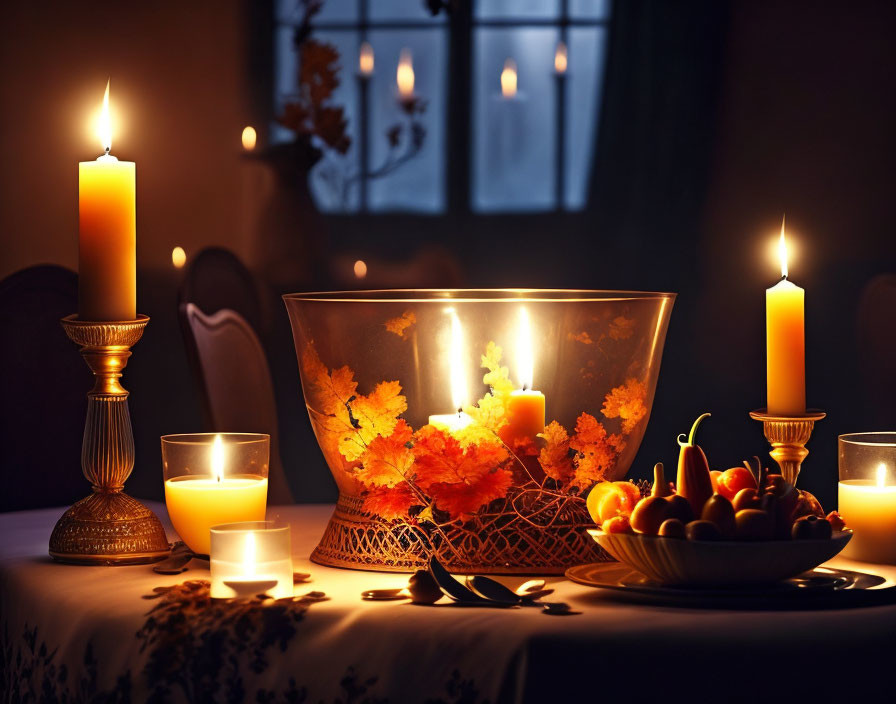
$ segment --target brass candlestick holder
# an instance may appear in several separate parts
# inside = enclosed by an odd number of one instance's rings
[[[764,435],[773,448],[769,454],[778,464],[785,480],[791,484],[795,485],[801,468],[801,464],[810,452],[804,447],[811,435],[815,422],[824,418],[826,414],[818,409],[808,409],[804,414],[797,416],[784,416],[768,414],[766,408],[749,412],[752,419],[763,422]]]
[[[150,318],[141,314],[136,320],[116,322],[83,322],[73,315],[62,319],[61,323],[68,337],[81,347],[81,354],[96,377],[94,387],[88,394],[88,404],[81,456],[82,469],[93,489],[92,494],[74,504],[59,519],[50,538],[49,553],[54,559],[69,563],[99,565],[141,564],[161,560],[169,554],[170,548],[161,522],[150,509],[123,492],[123,485],[133,469],[135,450],[127,401],[129,394],[120,384],[119,379],[130,355],[130,348],[140,339]]]

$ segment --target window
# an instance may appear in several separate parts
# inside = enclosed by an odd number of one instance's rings
[[[329,153],[312,170],[310,185],[318,206],[326,212],[413,212],[436,215],[446,210],[451,143],[448,111],[465,110],[469,117],[469,168],[461,208],[486,213],[583,209],[586,203],[599,114],[610,0],[478,0],[470,10],[467,3],[458,3],[459,12],[469,12],[466,23],[442,14],[431,16],[422,0],[327,0],[312,24],[316,38],[333,44],[341,55],[341,81],[333,101],[345,108],[352,145],[346,155]],[[277,0],[275,106],[278,112],[294,88],[297,68],[292,40],[299,13],[296,0]],[[414,91],[427,105],[419,120],[426,130],[421,149],[414,151],[409,128],[402,131],[400,144],[391,146],[385,134],[393,124],[408,122],[399,105],[396,70],[403,52],[410,57],[414,78]],[[451,32],[470,33],[458,46],[469,46],[472,53],[472,81],[451,95]],[[359,49],[365,41],[373,48],[374,69],[369,78],[359,75]],[[506,68],[515,71],[516,91],[502,90],[501,77]],[[555,56],[561,43],[566,48],[567,70],[555,70]],[[274,139],[291,139],[290,132],[274,126]],[[394,159],[413,154],[391,169]],[[374,178],[360,178],[362,173],[375,174]]]

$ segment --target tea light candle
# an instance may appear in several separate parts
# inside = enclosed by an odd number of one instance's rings
[[[875,479],[852,479],[840,481],[838,487],[838,510],[854,533],[853,537],[840,554],[845,557],[867,562],[896,564],[896,483],[888,483],[889,472],[886,465],[882,463],[877,466]]]
[[[532,389],[534,373],[534,359],[530,320],[526,309],[523,306],[520,310],[520,319],[516,352],[518,361],[518,375],[522,388],[511,392],[506,409],[508,424],[501,429],[500,434],[503,441],[512,447],[516,444],[534,439],[538,433],[543,433],[545,426],[545,396],[539,391]]]
[[[259,522],[250,521],[214,526],[210,529],[211,541],[210,565],[212,598],[251,598],[260,594],[267,594],[276,599],[291,597],[293,593],[293,573],[289,525],[263,521]]]
[[[247,521],[263,521],[265,517],[268,482],[267,477],[252,473],[250,467],[235,467],[243,473],[225,473],[232,465],[227,458],[232,448],[226,447],[221,434],[216,434],[207,453],[208,474],[184,474],[178,475],[174,466],[169,467],[176,476],[168,476],[169,465],[175,464],[169,456],[175,451],[167,447],[163,437],[163,459],[166,465],[165,498],[168,513],[175,530],[184,542],[197,554],[210,554],[210,527],[220,524]],[[194,455],[187,463],[200,462],[199,458]],[[267,473],[267,458],[263,463],[263,474]],[[262,467],[256,466],[256,471],[262,471]],[[258,436],[268,440],[269,436]]]

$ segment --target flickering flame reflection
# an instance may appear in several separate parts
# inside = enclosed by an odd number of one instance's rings
[[[511,98],[515,96],[517,92],[517,67],[516,63],[512,58],[508,58],[505,62],[500,78],[502,94],[504,98]]]
[[[222,436],[216,433],[211,450],[211,468],[213,476],[220,482],[223,476],[225,461],[225,450]]]
[[[518,360],[518,382],[523,389],[529,389],[533,388],[534,363],[531,328],[529,316],[525,307],[520,307],[520,321],[518,331],[517,348],[516,352]]]
[[[466,382],[464,354],[464,337],[462,325],[454,308],[449,308],[444,312],[451,316],[451,337],[449,354],[450,374],[450,380],[453,408],[458,410],[462,408],[468,397]]]

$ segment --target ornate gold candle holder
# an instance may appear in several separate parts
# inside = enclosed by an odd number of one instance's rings
[[[130,349],[141,337],[150,318],[141,314],[136,320],[116,322],[83,322],[73,315],[62,319],[61,323],[68,337],[81,347],[81,354],[95,376],[95,385],[88,395],[88,404],[81,456],[82,469],[93,489],[92,493],[69,508],[58,521],[50,538],[49,553],[54,559],[67,563],[116,565],[154,562],[168,556],[170,549],[164,530],[159,520],[149,508],[123,492],[123,485],[133,469],[135,450],[127,401],[129,394],[120,384],[119,379],[131,353]]]
[[[750,411],[750,417],[763,423],[764,434],[772,447],[770,454],[780,467],[782,476],[791,484],[796,484],[802,463],[809,453],[805,446],[811,435],[815,422],[824,418],[826,414],[818,409],[807,409],[806,413],[796,416],[784,416],[768,414],[766,408]]]

